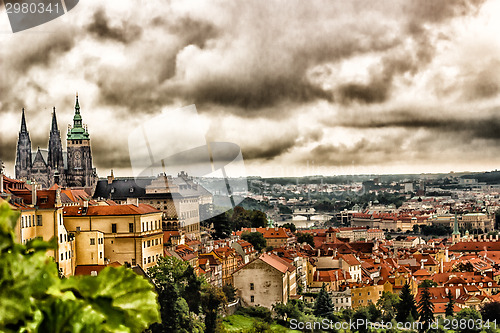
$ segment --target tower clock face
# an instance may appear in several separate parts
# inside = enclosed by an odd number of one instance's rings
[[[75,154],[75,158],[76,160],[80,160],[82,156],[81,157],[81,153],[80,151],[76,151]]]

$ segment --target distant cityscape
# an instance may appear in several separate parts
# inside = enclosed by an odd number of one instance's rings
[[[73,126],[67,132],[67,152],[63,150],[54,109],[48,150],[32,150],[26,119],[23,110],[17,148],[15,178],[2,174],[0,188],[1,198],[20,214],[16,230],[17,241],[25,244],[36,238],[57,240],[57,247],[50,252],[63,276],[96,275],[107,266],[132,266],[146,272],[164,257],[174,257],[187,263],[211,285],[221,288],[226,285],[234,286],[238,306],[245,307],[259,305],[272,310],[275,305],[299,300],[312,304],[323,289],[329,294],[335,311],[354,310],[378,302],[385,292],[400,294],[406,284],[418,301],[422,290],[419,285],[429,283],[435,318],[444,317],[450,290],[453,297],[453,311],[457,313],[466,308],[481,309],[488,302],[499,302],[500,260],[500,242],[497,231],[500,212],[500,172],[405,175],[362,175],[326,177],[274,178],[249,177],[248,190],[235,188],[231,195],[243,197],[243,201],[231,211],[218,214],[217,193],[210,185],[222,181],[216,178],[198,179],[182,172],[176,175],[161,174],[154,177],[115,177],[112,170],[107,178],[98,178],[93,167],[90,139],[87,128],[83,125],[77,96]]]

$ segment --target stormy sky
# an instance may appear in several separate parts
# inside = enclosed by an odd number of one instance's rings
[[[194,104],[207,129],[207,141],[227,141],[237,143],[242,149],[248,174],[267,176],[297,176],[309,174],[335,174],[476,171],[497,169],[500,162],[500,1],[482,0],[433,1],[429,0],[357,1],[114,1],[84,0],[64,16],[36,28],[12,35],[6,14],[0,13],[0,157],[6,164],[8,173],[12,175],[21,110],[24,106],[34,148],[47,146],[52,107],[56,107],[63,138],[72,119],[75,91],[79,93],[83,119],[90,131],[94,161],[100,176],[106,176],[112,168],[118,176],[130,175],[129,136],[133,129],[165,111]],[[173,119],[164,130],[182,125],[182,119]],[[173,135],[165,145],[177,145]]]

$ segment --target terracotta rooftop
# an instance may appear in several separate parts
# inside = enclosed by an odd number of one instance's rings
[[[139,215],[153,213],[159,213],[160,211],[156,209],[151,206],[144,204],[139,204],[138,206],[131,204],[127,205],[105,206],[89,206],[84,214],[84,207],[80,206],[72,206],[64,207],[64,216],[72,217],[81,216],[109,216],[132,215]]]

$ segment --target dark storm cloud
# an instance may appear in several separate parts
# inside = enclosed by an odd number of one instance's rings
[[[406,110],[395,110],[380,112],[372,112],[352,113],[334,122],[336,123],[326,121],[324,124],[329,125],[349,127],[358,129],[383,128],[400,128],[408,130],[412,130],[421,128],[434,132],[446,133],[469,140],[478,139],[500,140],[500,109],[494,110],[480,110],[474,115],[461,115],[459,111],[452,113],[442,113],[438,110],[430,110],[408,109]]]
[[[72,49],[75,45],[74,29],[68,28],[57,33],[44,36],[30,35],[27,39],[26,44],[17,46],[8,59],[4,59],[9,66],[16,71],[18,75],[26,75],[28,71],[34,67],[45,67],[49,66]]]
[[[295,146],[296,139],[292,138],[284,138],[280,140],[264,142],[257,146],[244,146],[242,150],[243,156],[246,160],[259,159],[270,160],[287,152]]]
[[[0,134],[0,160],[5,161],[11,161],[15,160],[16,156],[16,138],[12,136],[5,136],[7,135]]]
[[[88,32],[89,32],[94,36],[100,39],[107,39],[117,41],[126,44],[130,43],[140,38],[142,33],[142,29],[138,26],[122,20],[120,26],[111,26],[109,22],[109,18],[107,17],[104,8],[100,8],[94,13],[92,21],[87,27]]]
[[[130,169],[131,167],[130,157],[127,144],[127,138],[122,142],[118,139],[111,140],[107,139],[103,136],[94,136],[92,138],[92,151],[93,161],[96,166],[103,169],[110,169],[117,168]]]
[[[382,161],[386,162],[390,162],[395,159],[402,158],[405,153],[401,147],[402,137],[396,135],[392,136],[386,136],[382,137],[380,142],[374,142],[367,139],[362,139],[352,146],[348,146],[344,144],[319,144],[301,159],[305,162],[312,162],[319,164],[323,164],[335,166],[358,165],[367,165],[379,163]]]

